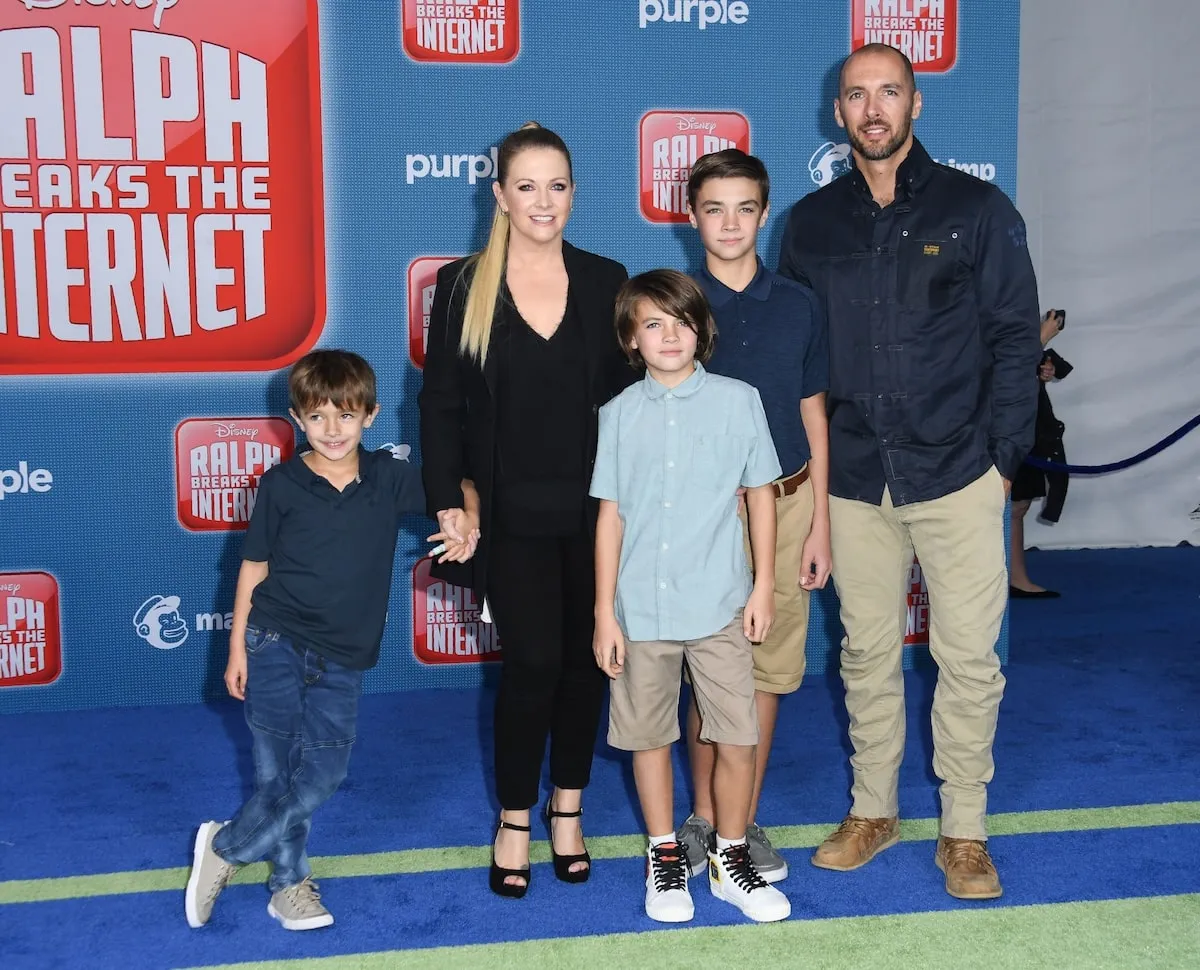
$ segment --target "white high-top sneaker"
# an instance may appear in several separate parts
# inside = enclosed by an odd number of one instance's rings
[[[771,922],[789,918],[792,904],[784,894],[766,882],[756,869],[750,857],[749,848],[745,841],[709,854],[709,882],[712,895],[733,904],[752,920],[759,922]]]
[[[694,915],[694,906],[687,886],[688,868],[684,849],[677,841],[647,848],[645,911],[648,916],[656,921],[673,923],[690,921]]]

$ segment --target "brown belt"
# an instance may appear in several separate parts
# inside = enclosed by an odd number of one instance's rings
[[[794,494],[809,478],[809,469],[807,463],[800,471],[789,477],[775,481],[773,485],[777,499]]]

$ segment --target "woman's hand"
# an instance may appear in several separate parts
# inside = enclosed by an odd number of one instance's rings
[[[437,562],[465,562],[472,558],[476,551],[481,534],[478,515],[460,508],[440,510],[437,514],[440,531],[428,537],[428,541],[444,543],[446,548]]]

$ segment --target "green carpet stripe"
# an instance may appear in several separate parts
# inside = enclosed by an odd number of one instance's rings
[[[1200,802],[1175,802],[1102,808],[1036,811],[993,815],[988,820],[990,833],[998,836],[1200,823]],[[0,904],[20,903],[184,889],[188,869],[174,868],[0,882]],[[319,878],[390,875],[485,867],[491,858],[488,846],[461,846],[313,858],[312,865]],[[832,830],[832,824],[819,825],[771,826],[770,833],[775,846],[786,849],[814,848]],[[644,852],[644,838],[639,835],[589,837],[588,847],[596,859],[633,858]],[[937,819],[902,820],[902,838],[909,841],[934,840],[937,835]],[[234,883],[265,883],[268,872],[265,862],[240,869]],[[535,863],[550,861],[549,846],[544,840],[532,844],[532,858]]]
[[[443,970],[447,967],[528,970],[539,968],[594,970],[599,966],[653,967],[657,970],[694,970],[699,966],[802,966],[808,970],[890,970],[912,967],[924,970],[958,970],[973,966],[997,970],[1143,970],[1192,970],[1200,958],[1200,894],[860,917],[659,931],[349,955],[323,958],[235,964],[196,970]]]

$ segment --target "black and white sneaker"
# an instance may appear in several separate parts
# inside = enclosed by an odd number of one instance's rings
[[[677,841],[649,847],[647,851],[645,912],[651,919],[661,922],[674,923],[690,921],[694,915],[694,906],[688,888],[688,868],[683,848]]]
[[[766,882],[755,867],[747,843],[740,842],[709,855],[709,882],[712,895],[736,906],[748,917],[757,922],[772,922],[789,918],[791,911],[790,901],[784,894]]]

